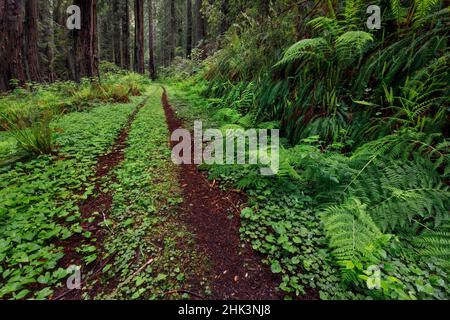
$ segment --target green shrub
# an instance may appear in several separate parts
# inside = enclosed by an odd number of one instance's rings
[[[48,154],[52,153],[53,149],[52,138],[52,131],[50,127],[50,123],[53,117],[53,111],[48,108],[40,110],[38,109],[32,109],[12,110],[1,115],[3,122],[3,128],[8,131],[8,133],[16,139],[20,148],[35,155]]]

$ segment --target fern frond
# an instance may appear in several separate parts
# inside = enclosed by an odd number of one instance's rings
[[[416,242],[415,242],[418,248],[418,252],[420,256],[425,257],[433,257],[444,260],[450,265],[450,223],[446,223],[446,224],[436,230],[430,230],[426,231],[420,236]]]
[[[340,65],[345,67],[351,64],[360,59],[367,49],[370,43],[374,40],[372,35],[366,32],[362,31],[350,31],[345,33],[336,39],[336,49],[337,59]]]
[[[307,23],[308,26],[311,26],[314,31],[318,33],[327,32],[331,35],[333,35],[337,34],[338,30],[337,20],[326,17],[316,17]]]
[[[275,66],[285,65],[300,61],[306,62],[309,61],[323,61],[330,52],[330,47],[328,43],[324,37],[318,37],[320,38],[305,39],[300,41],[296,43],[286,50],[283,57]]]
[[[339,263],[344,265],[346,261],[356,261],[367,260],[375,263],[378,259],[379,250],[384,243],[388,238],[378,228],[366,211],[367,206],[363,204],[356,198],[352,198],[340,206],[331,206],[324,211],[322,218],[326,232],[330,240],[330,245],[333,249],[333,253]]]
[[[415,0],[415,10],[414,19],[416,22],[421,19],[424,18],[431,13],[433,9],[436,9],[441,2],[440,0]]]

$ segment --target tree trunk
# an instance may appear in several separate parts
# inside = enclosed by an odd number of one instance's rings
[[[23,0],[0,0],[0,76],[0,91],[7,91],[10,87],[10,79],[17,79],[21,85],[26,81],[26,76],[23,63],[23,53],[22,51],[24,39],[24,13]]]
[[[99,76],[99,65],[97,41],[97,27],[96,0],[76,0],[75,4],[79,6],[81,10],[81,30],[74,30],[75,42],[76,80],[78,81],[85,76],[90,78]]]
[[[228,30],[229,26],[229,4],[228,0],[222,0],[221,10],[224,18],[220,26],[220,34],[223,34]]]
[[[37,0],[26,0],[25,3],[25,41],[24,45],[25,59],[25,66],[27,67],[28,79],[34,82],[41,82],[42,80],[39,64],[38,51],[38,5]]]
[[[177,30],[176,19],[175,4],[175,0],[170,0],[170,20],[169,41],[169,60],[170,62],[174,59],[175,55],[176,43],[176,38]]]
[[[143,6],[144,2],[143,0],[135,0],[135,21],[136,25],[135,30],[135,41],[134,70],[141,74],[145,74],[144,53],[144,10]]]
[[[186,0],[187,13],[186,22],[186,57],[188,58],[191,56],[192,50],[193,30],[192,19],[192,4],[191,0]]]
[[[130,57],[129,36],[129,28],[130,30],[129,23],[130,18],[129,15],[129,5],[128,0],[123,0],[123,5],[122,26],[122,67],[125,69],[129,70],[130,68]]]
[[[113,54],[114,62],[117,66],[121,66],[121,39],[120,22],[121,13],[119,8],[120,4],[119,1],[121,0],[113,0],[112,5],[113,17],[113,26],[112,30],[113,40]]]
[[[44,81],[51,82],[55,81],[54,66],[54,27],[53,22],[52,11],[50,7],[50,3],[47,1],[41,1],[39,4],[39,20],[40,24],[39,31],[39,63],[41,67],[41,71],[42,75]]]
[[[194,41],[194,45],[196,46],[198,45],[200,41],[204,40],[206,36],[206,22],[201,11],[202,7],[202,0],[195,0],[194,14],[195,18],[195,22]]]
[[[155,80],[157,76],[156,71],[155,61],[154,54],[154,35],[153,14],[153,1],[149,0],[148,7],[149,13],[148,11],[149,27],[149,69],[150,79]]]

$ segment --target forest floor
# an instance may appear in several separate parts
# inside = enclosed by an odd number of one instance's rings
[[[30,200],[9,204],[29,214],[22,216],[10,216],[9,225],[13,236],[25,231],[24,226],[34,226],[37,236],[47,229],[54,230],[57,224],[60,234],[49,234],[49,240],[39,243],[43,268],[18,268],[13,263],[7,270],[20,276],[11,279],[0,292],[0,296],[16,299],[29,298],[60,300],[99,299],[186,299],[245,300],[282,299],[283,295],[279,289],[280,279],[262,261],[263,257],[252,249],[250,244],[241,239],[241,211],[246,205],[246,195],[236,190],[224,190],[216,180],[212,181],[195,165],[176,165],[172,163],[170,137],[173,131],[184,126],[169,102],[167,92],[156,85],[150,85],[142,96],[133,98],[131,103],[112,105],[106,104],[85,112],[66,114],[54,124],[58,131],[58,155],[32,160],[23,171],[20,164],[3,178],[8,181],[0,196],[21,199],[33,194]],[[72,266],[79,266],[81,270],[81,290],[67,287],[67,280],[73,271],[67,271]],[[14,245],[4,250],[21,251],[20,267],[26,262],[33,263],[34,256]],[[40,181],[30,185],[29,168],[39,168]],[[38,216],[30,211],[33,206],[43,214]],[[31,281],[18,283],[13,279],[27,279]],[[52,210],[53,215],[45,215],[46,210]],[[34,247],[33,238],[28,236]]]
[[[240,240],[240,212],[245,204],[245,196],[235,191],[222,191],[217,181],[209,181],[204,173],[200,172],[195,164],[180,165],[179,181],[183,191],[183,201],[179,209],[180,218],[194,232],[197,250],[204,253],[211,263],[206,275],[211,284],[211,299],[265,300],[282,298],[281,293],[277,290],[280,279],[270,272],[269,268],[261,263],[261,257],[257,254],[246,244]],[[162,102],[165,110],[168,126],[171,133],[183,126],[182,122],[177,118],[172,107],[169,102],[167,92],[164,90]],[[198,282],[194,279],[193,285],[198,287]]]

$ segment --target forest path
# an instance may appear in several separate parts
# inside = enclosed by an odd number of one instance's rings
[[[282,294],[278,291],[279,280],[267,267],[261,263],[261,257],[240,240],[240,209],[245,203],[245,198],[241,195],[234,192],[225,192],[215,183],[210,183],[205,175],[199,171],[196,165],[181,165],[179,180],[183,195],[183,202],[179,208],[179,217],[195,234],[197,249],[204,254],[211,263],[206,269],[206,277],[211,287],[211,294],[208,298],[214,299],[261,300],[282,299]],[[166,116],[170,134],[183,126],[182,122],[177,118],[172,107],[169,102],[166,90],[163,91],[162,102]],[[196,289],[201,290],[199,286],[200,280],[196,279],[190,284]],[[177,143],[172,142],[172,147]]]

